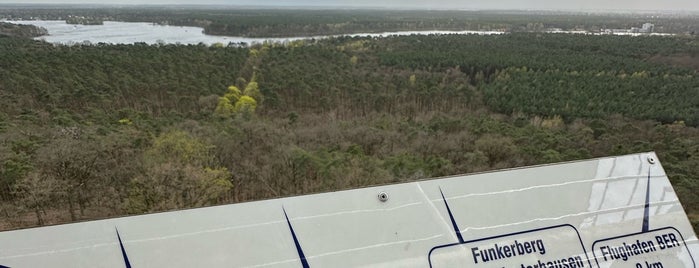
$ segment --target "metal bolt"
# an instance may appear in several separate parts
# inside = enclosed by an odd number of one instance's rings
[[[656,160],[652,157],[654,156],[649,156],[648,155],[647,160],[650,164],[655,164]]]
[[[378,195],[378,199],[382,202],[384,202],[388,201],[388,194],[385,192],[380,192]]]

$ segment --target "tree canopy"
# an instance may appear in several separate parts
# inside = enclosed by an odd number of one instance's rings
[[[163,45],[110,45],[104,44],[65,46],[0,36],[0,208],[2,229],[271,198],[503,168],[656,150],[692,222],[697,226],[699,179],[699,88],[697,70],[675,58],[697,59],[699,44],[694,37],[633,37],[521,33],[492,36],[462,35],[403,36],[382,38],[346,37],[244,46]]]

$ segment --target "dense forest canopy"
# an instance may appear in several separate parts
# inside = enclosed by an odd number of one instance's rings
[[[21,25],[4,22],[0,22],[0,36],[4,36],[21,37],[29,38],[42,36],[48,34],[48,31],[44,28],[42,28],[30,25]]]
[[[511,167],[656,150],[695,228],[699,226],[699,82],[695,63],[699,54],[699,41],[694,37],[637,37],[528,33],[514,33],[494,36],[463,35],[397,36],[384,38],[346,37],[244,46],[236,45],[55,45],[27,39],[0,36],[0,230],[14,228],[229,203],[366,186]]]

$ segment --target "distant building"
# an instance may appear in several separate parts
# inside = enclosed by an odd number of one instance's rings
[[[636,27],[632,27],[629,29],[601,29],[600,32],[604,34],[646,34],[653,33],[655,28],[654,24],[650,23],[644,23],[641,28]]]

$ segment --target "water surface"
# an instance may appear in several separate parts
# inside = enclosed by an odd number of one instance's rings
[[[197,27],[158,25],[153,23],[137,22],[127,22],[105,21],[103,25],[76,25],[68,24],[64,21],[55,21],[6,21],[12,23],[33,25],[46,28],[50,35],[38,37],[36,39],[58,44],[74,44],[86,42],[93,43],[131,44],[139,42],[151,44],[161,43],[176,44],[197,44],[201,43],[209,45],[217,43],[227,44],[232,43],[261,43],[265,41],[278,42],[285,42],[302,39],[318,38],[326,38],[330,36],[300,37],[274,38],[254,38],[227,36],[216,36],[203,34],[203,28]],[[379,37],[395,35],[410,35],[417,34],[421,35],[438,34],[476,34],[485,35],[500,34],[504,32],[492,31],[402,31],[398,32],[370,33],[349,34],[348,36],[364,36]]]

